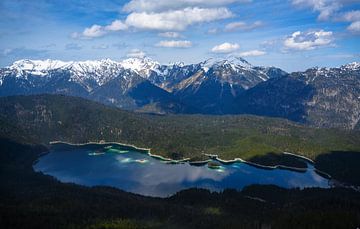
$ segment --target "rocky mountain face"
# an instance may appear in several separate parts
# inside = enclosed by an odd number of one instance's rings
[[[186,65],[183,63],[174,63],[167,65],[163,65],[149,58],[130,58],[122,61],[121,65],[126,69],[132,70],[155,85],[169,92],[172,92],[178,83],[190,77],[200,70],[201,70],[202,65],[201,63],[197,64]]]
[[[311,68],[304,72],[296,72],[284,77],[269,80],[247,91],[237,98],[237,113],[249,113],[253,114],[286,118],[295,121],[319,127],[331,127],[349,129],[354,129],[359,122],[360,118],[360,63],[353,63],[337,68]]]
[[[186,65],[182,63],[163,65],[149,58],[131,58],[118,62],[107,59],[95,61],[66,62],[54,60],[22,60],[14,62],[11,66],[1,69],[0,76],[0,96],[26,94],[55,93],[83,97],[126,109],[160,113],[164,112],[179,113],[204,113],[219,114],[232,113],[234,98],[238,96],[242,91],[252,87],[270,78],[285,75],[281,69],[254,67],[241,58],[235,58],[224,60],[216,60],[212,59],[196,64]]]
[[[252,114],[284,118],[318,127],[335,127],[349,129],[360,128],[360,82],[359,63],[354,63],[335,68],[312,68],[304,72],[297,72],[289,74],[278,68],[253,66],[244,59],[234,57],[226,59],[210,59],[200,63],[187,65],[180,63],[163,65],[148,58],[131,58],[117,62],[108,59],[96,61],[67,62],[52,60],[37,61],[33,60],[22,60],[14,62],[11,66],[0,69],[0,96],[49,93],[77,96],[126,109],[155,113],[191,113],[214,114]]]
[[[360,120],[360,64],[356,63],[352,63],[338,68],[333,68],[329,69],[321,68],[310,69],[302,73],[295,73],[291,76],[299,78],[307,84],[315,88],[314,96],[309,100],[305,104],[307,119],[306,123],[321,127],[325,127],[329,126],[349,129],[353,129]]]
[[[239,97],[243,92],[257,85],[270,79],[285,76],[287,73],[278,68],[270,67],[254,67],[245,60],[241,58],[232,58],[224,60],[210,59],[200,64],[201,68],[196,73],[180,82],[173,89],[174,93],[183,103],[188,104],[199,109],[202,113],[211,114],[226,114],[237,113],[234,108],[235,98]]]
[[[66,62],[51,60],[40,61],[26,60],[15,61],[13,65],[0,70],[0,96],[30,94],[51,93],[78,96],[126,109],[135,110],[141,110],[145,105],[153,107],[154,111],[159,112],[169,112],[173,113],[186,112],[191,112],[191,109],[177,100],[174,95],[159,87],[147,79],[150,77],[143,77],[139,74],[145,74],[145,71],[139,71],[133,70],[124,63],[107,59],[98,61]],[[150,74],[152,69],[149,69]]]

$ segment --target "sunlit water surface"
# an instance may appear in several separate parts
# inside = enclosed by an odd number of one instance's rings
[[[127,150],[117,145],[103,145],[69,146],[64,144],[60,144],[51,148],[49,153],[44,156],[39,158],[38,162],[33,166],[35,170],[55,177],[62,182],[69,182],[89,186],[95,186],[99,185],[116,187],[129,192],[145,195],[163,197],[171,195],[181,190],[195,187],[208,189],[214,191],[219,191],[228,188],[242,189],[245,186],[253,184],[272,184],[287,188],[297,187],[301,188],[308,187],[329,187],[329,181],[315,172],[313,167],[310,163],[306,172],[299,172],[282,169],[264,169],[252,166],[245,163],[222,164],[220,167],[211,169],[206,165],[198,166],[194,166],[187,163],[173,164],[153,158],[144,153],[135,151]]]

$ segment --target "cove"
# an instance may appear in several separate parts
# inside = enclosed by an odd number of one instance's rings
[[[195,166],[186,162],[182,163],[173,163],[152,157],[145,153],[131,148],[113,144],[92,144],[75,146],[66,144],[54,144],[46,155],[40,157],[33,167],[35,171],[50,175],[62,182],[68,182],[88,186],[108,186],[115,187],[130,192],[148,196],[161,197],[166,197],[174,194],[179,191],[190,188],[204,188],[213,191],[219,191],[230,188],[239,190],[246,186],[254,184],[270,184],[288,188],[292,188],[319,187],[326,188],[330,187],[330,180],[316,172],[312,164],[307,162],[308,168],[304,171],[296,171],[279,168],[273,169],[267,169],[247,164],[242,162],[226,163],[221,163],[215,159],[211,160],[210,166],[205,163]]]

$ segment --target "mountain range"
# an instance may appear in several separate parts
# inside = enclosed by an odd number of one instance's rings
[[[167,113],[233,114],[251,114],[283,118],[317,127],[333,127],[347,129],[360,129],[360,63],[355,62],[336,68],[323,68],[315,67],[302,72],[288,73],[276,67],[267,67],[253,66],[242,58],[232,57],[225,59],[211,59],[195,64],[176,63],[163,65],[147,57],[143,58],[133,58],[117,61],[107,59],[95,61],[77,61],[66,62],[55,60],[18,60],[11,65],[0,69],[0,96],[39,94],[47,93],[77,96],[125,109],[142,112],[163,114]]]

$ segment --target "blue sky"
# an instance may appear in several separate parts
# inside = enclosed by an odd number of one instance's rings
[[[123,0],[61,0],[0,0],[0,66],[6,66],[19,59],[39,59],[86,60],[108,58],[118,60],[129,57],[138,57],[147,56],[162,63],[177,62],[194,63],[213,57],[242,56],[254,65],[278,66],[288,71],[302,70],[314,66],[336,66],[355,61],[360,61],[360,2],[355,0],[269,0],[265,1],[247,0]]]

